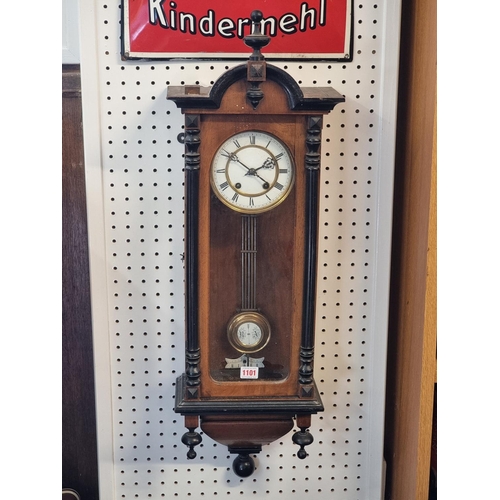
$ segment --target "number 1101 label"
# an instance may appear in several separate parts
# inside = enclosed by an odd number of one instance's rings
[[[240,370],[240,379],[258,379],[259,368],[257,367],[241,367]]]

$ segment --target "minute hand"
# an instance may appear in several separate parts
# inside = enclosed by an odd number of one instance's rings
[[[250,168],[240,161],[237,155],[232,155],[230,160],[233,160],[240,164],[248,170],[248,172],[244,175],[252,175],[257,177],[261,180],[263,181],[264,185],[269,185],[268,181],[260,176],[260,175],[256,173],[256,171],[258,169]]]
[[[242,162],[238,157],[236,153],[230,153],[230,157],[229,155],[230,160],[234,161],[238,163],[248,170],[247,174],[244,175],[254,175],[255,169],[249,167]]]
[[[263,181],[264,185],[265,186],[269,186],[269,185],[268,181],[260,176],[257,172],[258,169],[250,168],[252,169],[248,169],[248,172],[244,175],[252,175],[259,178],[259,179]],[[260,166],[259,168],[261,168]]]

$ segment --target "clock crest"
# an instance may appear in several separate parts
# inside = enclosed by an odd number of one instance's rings
[[[252,454],[291,431],[295,422],[299,430],[291,438],[299,445],[298,458],[307,457],[304,447],[314,441],[309,429],[312,414],[322,411],[323,407],[313,376],[319,176],[322,117],[345,98],[331,87],[301,88],[288,73],[266,62],[260,50],[271,40],[260,32],[261,13],[255,10],[252,14],[253,30],[244,42],[254,50],[246,63],[228,70],[209,89],[198,86],[168,87],[167,98],[175,102],[185,115],[186,371],[177,381],[175,411],[184,415],[187,430],[181,441],[189,447],[188,458],[196,457],[195,447],[203,439],[197,428],[236,454],[232,469],[242,478],[251,475],[254,469]]]

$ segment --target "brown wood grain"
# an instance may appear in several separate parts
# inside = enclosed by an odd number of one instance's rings
[[[237,116],[226,114],[235,109],[246,109],[245,83],[238,82],[229,88],[223,99],[221,108],[215,112],[188,111],[193,114],[201,112],[201,136],[200,194],[199,198],[200,228],[199,303],[202,397],[233,396],[296,396],[298,392],[298,372],[302,319],[304,236],[304,163],[306,128],[306,118],[302,113],[277,116],[269,114],[276,110],[288,110],[288,104],[282,88],[273,82],[266,82],[262,85],[268,104],[260,106],[260,112]],[[278,136],[287,144],[296,162],[296,175],[294,188],[285,201],[273,210],[257,216],[257,306],[271,323],[271,342],[254,357],[265,356],[268,379],[264,376],[257,385],[254,381],[228,380],[225,368],[225,358],[236,358],[241,355],[227,341],[227,324],[241,306],[241,215],[225,207],[212,192],[209,180],[211,160],[215,151],[229,137],[244,130],[263,130]],[[276,373],[282,373],[282,380],[273,378]]]
[[[258,115],[285,115],[290,116],[292,113],[296,115],[302,115],[311,114],[311,111],[298,110],[291,112],[288,103],[287,98],[280,85],[272,80],[268,80],[260,84],[260,87],[264,93],[264,97],[256,109],[245,99],[247,88],[247,83],[243,80],[239,80],[230,86],[223,98],[219,108],[215,113],[223,115],[239,115],[244,114],[245,116]],[[330,87],[312,87],[310,88],[301,88],[305,98],[314,99],[342,98],[341,95]],[[196,87],[196,93],[194,94],[189,91],[183,86],[170,86],[168,92],[169,98],[182,97],[188,95],[196,95],[209,96],[210,87]],[[214,113],[214,109],[197,108],[193,108],[188,111],[193,114]],[[315,114],[325,114],[329,111],[314,111]],[[234,116],[230,118],[233,120]]]
[[[288,418],[277,415],[246,415],[240,416],[214,415],[212,416],[204,416],[201,420],[201,428],[206,434],[216,441],[230,447],[250,447],[258,445],[265,445],[275,441],[289,432],[294,426],[293,415],[288,416]]]
[[[273,117],[259,116],[231,121],[225,115],[214,117],[203,117],[201,132],[202,141],[201,152],[200,232],[201,248],[211,248],[200,260],[200,331],[208,332],[201,340],[202,396],[238,396],[289,395],[297,394],[298,354],[300,346],[303,274],[304,220],[303,214],[304,168],[303,164],[305,133],[304,118],[290,117],[277,121]],[[241,280],[241,215],[225,207],[212,193],[209,182],[209,170],[213,153],[226,138],[243,130],[265,130],[283,138],[297,160],[295,186],[286,200],[272,211],[259,215],[257,219],[258,247],[257,262],[257,306],[271,323],[272,332],[271,341],[256,357],[264,356],[273,370],[283,371],[284,377],[281,381],[268,380],[228,382],[224,377],[225,358],[236,358],[241,355],[231,347],[227,339],[226,327],[230,319],[241,306],[240,284]]]
[[[85,180],[83,150],[82,117],[79,67],[63,68],[62,105],[62,314],[62,487],[76,489],[84,499],[98,499],[97,455],[93,361],[92,333],[88,260]]]
[[[387,498],[393,500],[423,500],[428,498],[429,488],[431,437],[436,359],[436,331],[435,206],[435,187],[436,51],[436,2],[432,0],[413,0],[403,5],[402,32],[408,35],[402,38],[394,212],[393,257],[389,338],[386,420]]]
[[[229,447],[240,448],[262,446],[271,443],[275,441],[289,432],[293,429],[293,415],[284,416],[278,415],[249,415],[206,415],[201,418],[201,428],[206,434],[219,443]]]

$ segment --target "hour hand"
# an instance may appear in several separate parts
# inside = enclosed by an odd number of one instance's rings
[[[263,168],[267,169],[271,169],[274,168],[276,163],[274,159],[270,157],[268,157],[261,166],[254,170],[257,171]]]

